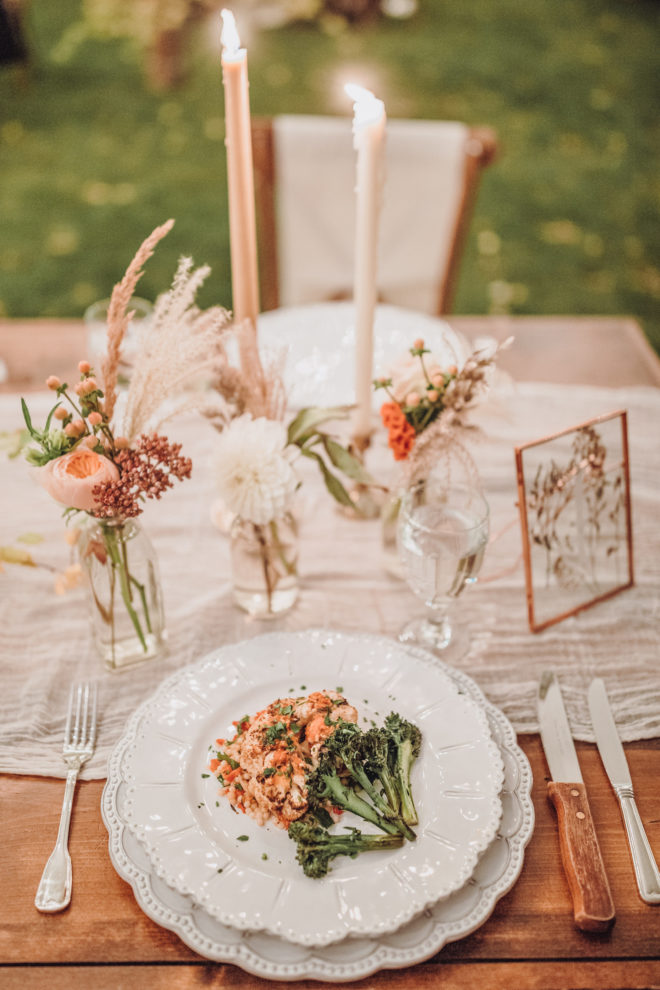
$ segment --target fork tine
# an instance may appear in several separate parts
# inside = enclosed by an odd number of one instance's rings
[[[89,684],[87,681],[84,685],[83,698],[83,709],[80,734],[79,742],[81,746],[85,746],[87,744],[88,732],[88,723],[89,701],[90,689]]]
[[[94,682],[91,686],[91,714],[89,726],[88,743],[92,748],[95,744],[97,727],[97,686]]]
[[[73,712],[75,685],[72,683],[69,695],[69,701],[64,736],[65,744],[67,745],[71,743],[71,728]]]
[[[76,706],[75,719],[72,740],[72,745],[77,746],[80,739],[83,692],[83,685],[79,684],[77,687],[76,698]]]

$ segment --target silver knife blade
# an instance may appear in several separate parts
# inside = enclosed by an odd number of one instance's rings
[[[540,683],[537,702],[541,737],[551,775],[555,781],[566,782],[582,782],[583,780],[560,689],[553,672],[548,670],[543,673]]]
[[[588,690],[588,701],[590,713],[600,755],[608,776],[613,787],[632,787],[632,781],[628,764],[612,713],[604,683],[601,678],[594,678],[591,683]]]

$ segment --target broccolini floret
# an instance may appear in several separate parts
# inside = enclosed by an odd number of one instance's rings
[[[315,814],[315,808],[328,802],[333,806],[350,811],[391,835],[400,834],[400,829],[391,821],[382,816],[377,809],[363,799],[341,779],[333,754],[325,753],[316,769],[309,774],[306,780],[310,811]]]
[[[403,821],[409,825],[417,824],[418,818],[412,794],[410,777],[412,766],[420,751],[422,738],[420,729],[394,712],[386,717],[384,729],[389,738],[389,763],[399,796],[400,804],[400,814]]]
[[[288,830],[289,837],[297,844],[296,857],[306,875],[312,878],[324,877],[329,871],[329,863],[336,856],[345,855],[353,858],[364,851],[394,848],[404,843],[401,835],[364,834],[360,830],[353,828],[344,833],[331,834],[325,829],[306,821],[301,820],[292,823]]]
[[[398,802],[393,808],[374,782],[379,781],[385,789],[383,777],[387,778],[390,789],[396,789],[388,767],[389,736],[382,730],[374,728],[364,733],[356,724],[341,721],[327,741],[326,745],[328,752],[336,756],[345,766],[351,776],[367,795],[381,814],[395,825],[399,831],[412,841],[416,838],[415,834],[398,813]]]

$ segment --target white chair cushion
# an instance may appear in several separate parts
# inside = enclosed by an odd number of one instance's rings
[[[284,115],[273,119],[275,156],[276,198],[281,305],[294,305],[323,300],[338,294],[352,295],[353,279],[356,161],[350,118]],[[379,294],[386,302],[435,314],[441,277],[445,270],[463,191],[466,143],[470,132],[464,123],[409,120],[387,120],[386,171],[383,208],[380,220],[378,283]]]

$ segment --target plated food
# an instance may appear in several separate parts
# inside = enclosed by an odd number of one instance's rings
[[[382,728],[375,725],[365,732],[358,725],[358,711],[339,691],[321,690],[305,696],[278,698],[252,716],[245,715],[234,721],[235,735],[231,740],[217,738],[207,767],[220,782],[220,794],[228,799],[233,809],[251,816],[261,827],[270,823],[287,830],[297,845],[297,860],[308,877],[323,877],[329,872],[331,860],[340,855],[357,856],[360,852],[400,847],[405,840],[415,841],[416,835],[412,828],[418,821],[409,774],[422,745],[420,729],[394,712],[388,715]],[[366,834],[354,827],[335,835],[328,831],[346,810],[381,830],[377,834]]]

